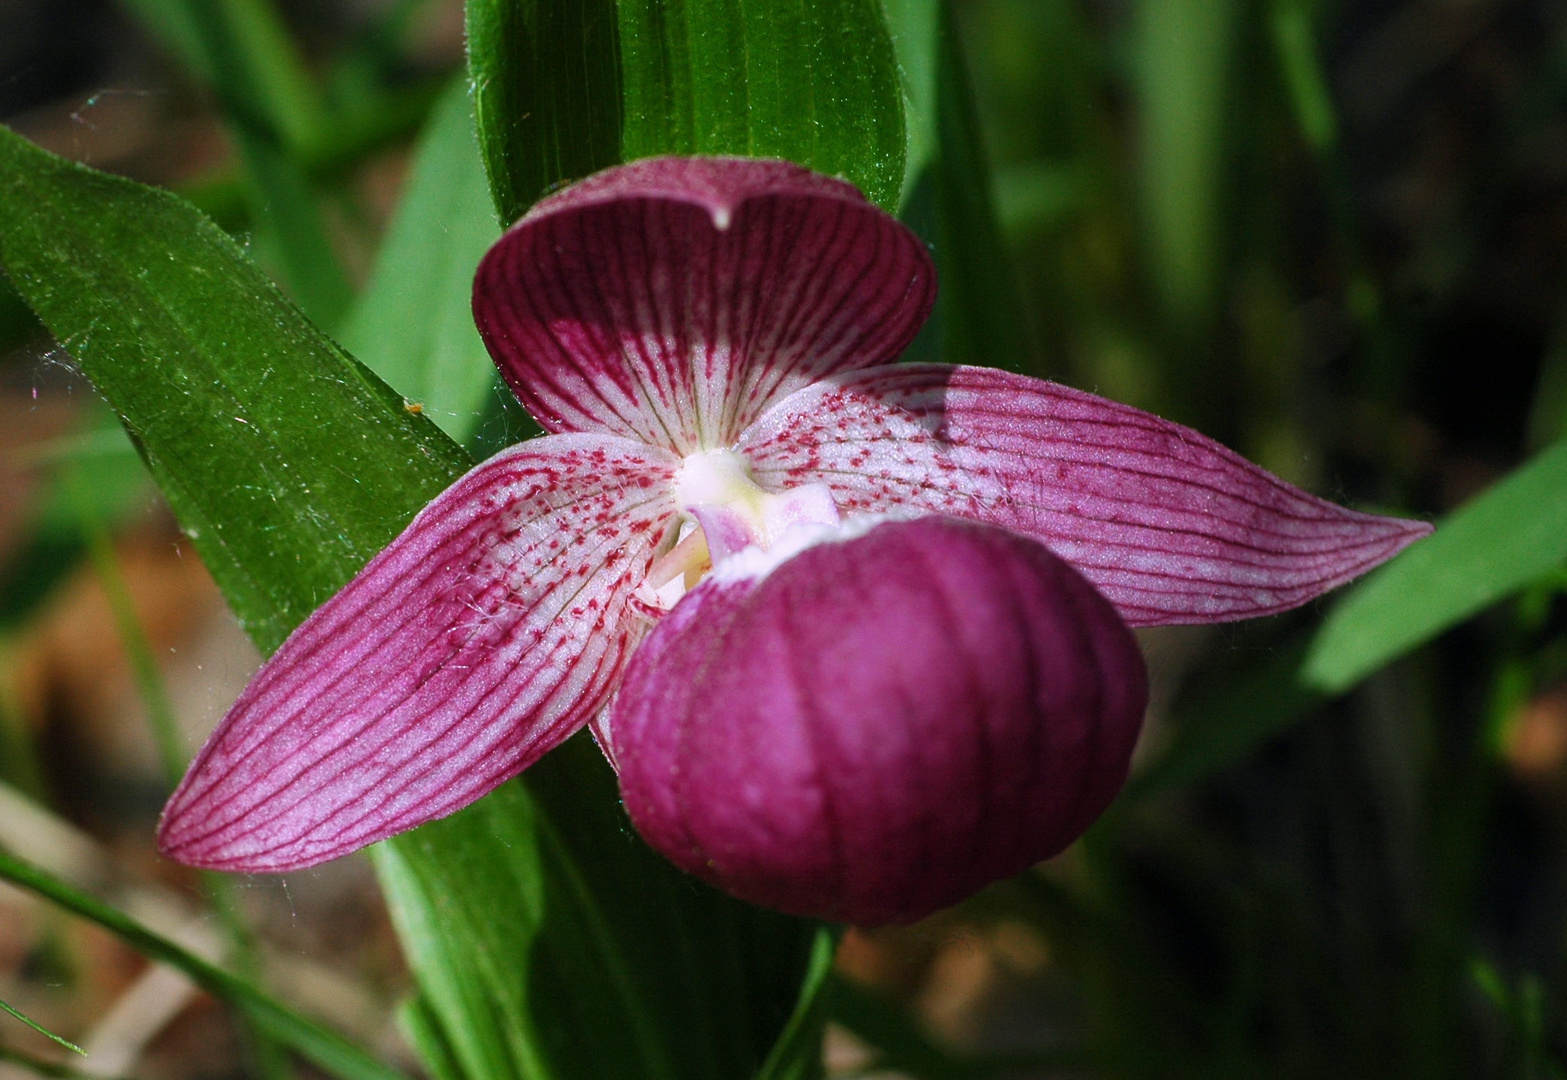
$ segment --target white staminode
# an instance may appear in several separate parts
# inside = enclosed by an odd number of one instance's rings
[[[748,462],[743,455],[731,450],[716,449],[699,452],[686,457],[676,474],[676,498],[683,508],[707,505],[728,507],[738,510],[742,507],[760,507],[760,501],[770,496],[752,478]]]
[[[722,582],[760,577],[807,548],[819,543],[850,540],[889,518],[883,515],[859,515],[844,521],[827,486],[814,483],[772,494],[756,484],[745,456],[730,450],[710,450],[687,456],[676,476],[676,496],[683,509],[702,521],[714,578]]]
[[[723,536],[709,535],[707,540],[716,562],[748,545],[771,548],[789,531],[800,525],[835,525],[841,517],[826,485],[812,484],[772,494],[756,484],[747,461],[741,454],[727,450],[710,450],[687,456],[676,476],[676,497],[683,509],[710,522],[722,521],[727,527]]]
[[[753,545],[716,564],[711,575],[717,581],[732,582],[763,577],[782,564],[805,550],[818,544],[849,541],[863,535],[879,524],[895,519],[896,515],[869,514],[855,516],[832,524],[804,522],[788,527],[766,549]]]

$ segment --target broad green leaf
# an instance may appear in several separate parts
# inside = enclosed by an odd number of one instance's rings
[[[467,5],[467,36],[478,136],[496,208],[503,224],[514,221],[551,186],[608,167],[620,160],[621,105],[617,61],[615,0],[471,0]]]
[[[256,642],[268,651],[390,539],[420,507],[466,467],[466,457],[426,419],[408,413],[400,398],[313,326],[220,230],[174,196],[65,162],[0,129],[0,258],[17,287],[120,415],[202,557]]]
[[[510,784],[461,813],[375,849],[377,867],[421,990],[421,1022],[467,1080],[547,1077],[692,1080],[753,1077],[786,1024],[809,956],[806,1002],[776,1054],[780,1063],[812,1059],[812,1032],[821,1033],[814,994],[831,955],[831,944],[811,946],[811,926],[749,907],[690,881],[636,840],[616,801],[613,777],[589,740],[580,736],[526,774],[528,784]],[[782,1080],[808,1075],[779,1065],[767,1075]],[[598,988],[597,994],[563,993],[570,986]]]
[[[376,846],[371,853],[409,965],[420,986],[415,1023],[420,1046],[432,1041],[449,1065],[434,1071],[497,1080],[548,1075],[535,1049],[537,1038],[527,1007],[529,956],[543,914],[539,890],[543,879],[532,803],[521,784],[509,784],[454,817],[417,831],[404,841]],[[494,846],[505,852],[504,861],[493,862]]]
[[[1303,668],[1303,676],[1313,687],[1340,693],[1374,671],[1454,625],[1567,564],[1567,443],[1564,439],[1453,513],[1434,533],[1373,574],[1334,609],[1313,642]]]
[[[730,154],[791,159],[818,171],[846,177],[885,209],[895,209],[903,186],[906,152],[901,90],[893,48],[879,0],[619,0],[619,25],[624,97],[621,151],[626,160],[664,153]]]
[[[0,1009],[33,1030],[43,1035],[57,1044],[78,1054],[85,1055],[86,1051],[80,1047],[49,1030],[0,998]]]
[[[402,1073],[377,1061],[352,1044],[257,990],[249,983],[205,961],[175,943],[151,931],[122,912],[0,849],[0,879],[32,892],[114,934],[142,954],[177,968],[214,996],[240,1006],[254,1025],[340,1080],[408,1080]]]
[[[457,442],[466,442],[474,432],[496,371],[477,332],[471,313],[472,282],[477,262],[499,233],[474,133],[472,111],[465,80],[455,83],[432,113],[397,212],[382,243],[370,281],[345,328],[343,343],[404,397],[417,404]]]
[[[0,262],[119,413],[240,619],[266,651],[366,561],[434,494],[466,467],[465,457],[426,418],[410,414],[399,396],[315,329],[210,222],[172,196],[70,164],[0,130]],[[605,1026],[635,1033],[635,1059],[619,1060],[611,1075],[745,1076],[762,1059],[794,1008],[809,953],[809,925],[746,907],[694,886],[633,838],[620,812],[609,771],[582,739],[526,774],[532,806],[517,828],[533,829],[547,877],[534,885],[551,904],[537,917],[497,871],[513,857],[495,817],[523,813],[504,792],[464,814],[388,842],[439,905],[472,893],[480,867],[492,892],[472,896],[499,925],[543,920],[535,949],[500,974],[514,979],[539,1020],[539,1043],[515,1052],[514,1060],[546,1060],[621,1045],[597,1033]],[[439,1040],[466,1069],[459,1049],[485,1043],[471,1030],[493,1005],[435,1004],[427,989],[425,1017],[439,1023]],[[479,971],[486,941],[461,932],[439,923],[439,948],[466,972]],[[422,984],[439,985],[435,962],[411,940],[411,958]],[[560,1076],[596,1076],[568,1056]],[[580,1033],[564,1051],[550,1041],[563,1031]],[[663,1046],[666,1057],[640,1057],[649,1046]]]
[[[785,158],[851,180],[882,206],[895,209],[904,180],[905,140],[897,64],[878,0],[619,0],[530,0],[477,0],[468,7],[470,70],[475,86],[479,138],[502,221],[512,221],[551,186],[626,160],[660,154],[730,154]]]

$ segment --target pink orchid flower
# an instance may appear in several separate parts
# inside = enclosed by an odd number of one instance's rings
[[[159,831],[162,850],[184,863],[233,871],[286,871],[323,862],[466,806],[590,723],[618,771],[628,811],[645,838],[679,865],[743,897],[788,911],[862,923],[913,920],[1064,848],[1105,808],[1123,782],[1146,700],[1146,673],[1129,626],[1233,620],[1291,609],[1378,564],[1430,530],[1426,524],[1352,512],[1295,489],[1192,430],[1080,391],[994,369],[892,363],[923,323],[934,300],[935,272],[919,239],[846,183],[773,160],[660,158],[608,170],[543,200],[492,248],[478,270],[473,308],[484,339],[516,395],[549,434],[500,453],[463,476],[286,641],[234,704],[170,801]]]

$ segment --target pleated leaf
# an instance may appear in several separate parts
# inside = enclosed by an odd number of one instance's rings
[[[269,652],[469,464],[460,450],[427,419],[408,413],[399,397],[321,332],[267,280],[232,239],[178,198],[50,156],[8,131],[0,130],[0,259],[15,285],[122,418],[188,534],[253,639]]]
[[[885,209],[895,209],[904,179],[905,142],[902,96],[892,45],[878,0],[620,0],[531,0],[475,0],[468,8],[469,63],[475,86],[480,141],[498,209],[504,221],[513,221],[553,185],[584,176],[618,161],[667,154],[717,154],[784,158],[849,180]]]
[[[469,464],[457,446],[303,317],[217,228],[176,197],[62,161],[0,128],[0,262],[28,301],[120,414],[188,533],[254,640],[269,653],[318,605],[331,596]],[[431,904],[446,910],[459,895],[482,912],[486,933],[537,925],[536,946],[491,969],[515,985],[436,1006],[441,976],[428,950],[411,947],[410,961],[421,990],[419,1046],[429,1048],[432,1072],[478,1080],[499,1076],[750,1077],[790,1017],[808,964],[810,927],[697,890],[634,839],[616,802],[607,768],[586,743],[578,756],[550,757],[526,775],[528,788],[509,787],[466,812],[388,842],[396,857],[415,864]],[[490,939],[427,918],[460,978],[472,979]],[[511,1029],[493,1004],[507,994],[536,1010],[535,1030]],[[387,884],[400,923],[412,927],[418,915],[406,875]],[[508,1063],[497,1072],[468,1048],[488,1039]],[[629,1024],[651,1029],[631,1045],[602,1035]],[[543,878],[535,880],[531,844],[550,845]],[[513,884],[524,877],[534,884],[531,898]],[[647,1046],[666,1047],[663,1066]],[[529,844],[507,844],[520,829]]]
[[[528,772],[528,785],[509,785],[457,815],[375,849],[377,867],[423,994],[425,1014],[467,1080],[614,1077],[618,1080],[749,1080],[766,1061],[775,1077],[810,1077],[800,1062],[819,1062],[819,1031],[813,1028],[821,960],[813,964],[812,926],[746,905],[690,881],[633,836],[618,806],[613,776],[595,747],[580,736]],[[799,1024],[787,1024],[806,970],[807,998]],[[562,984],[597,987],[599,997],[561,994]],[[768,1059],[775,1042],[787,1026],[789,1034]]]

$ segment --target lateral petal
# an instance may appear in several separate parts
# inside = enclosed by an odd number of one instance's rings
[[[1137,409],[1052,383],[992,369],[938,365],[900,365],[844,374],[795,393],[746,430],[737,447],[751,462],[759,484],[774,489],[824,482],[846,514],[913,508],[997,524],[1040,540],[1094,583],[1131,625],[1215,622],[1260,616],[1297,606],[1375,566],[1432,530],[1427,523],[1354,512],[1311,495],[1274,476],[1200,433]]]
[[[607,701],[641,626],[629,616],[631,597],[676,509],[670,493],[674,460],[662,452],[613,437],[579,434],[544,437],[503,452],[472,470],[434,501],[348,585],[304,622],[254,678],[204,747],[165,810],[158,837],[163,853],[183,863],[226,870],[280,872],[319,863],[456,810],[513,776],[590,719]]]
[[[596,430],[627,436],[681,453],[728,444],[774,401],[830,373],[891,362],[919,330],[935,297],[935,272],[918,238],[850,185],[785,162],[734,158],[654,158],[605,171],[540,202],[499,240],[480,265],[474,291],[475,320],[501,371],[533,416],[550,431]]]

